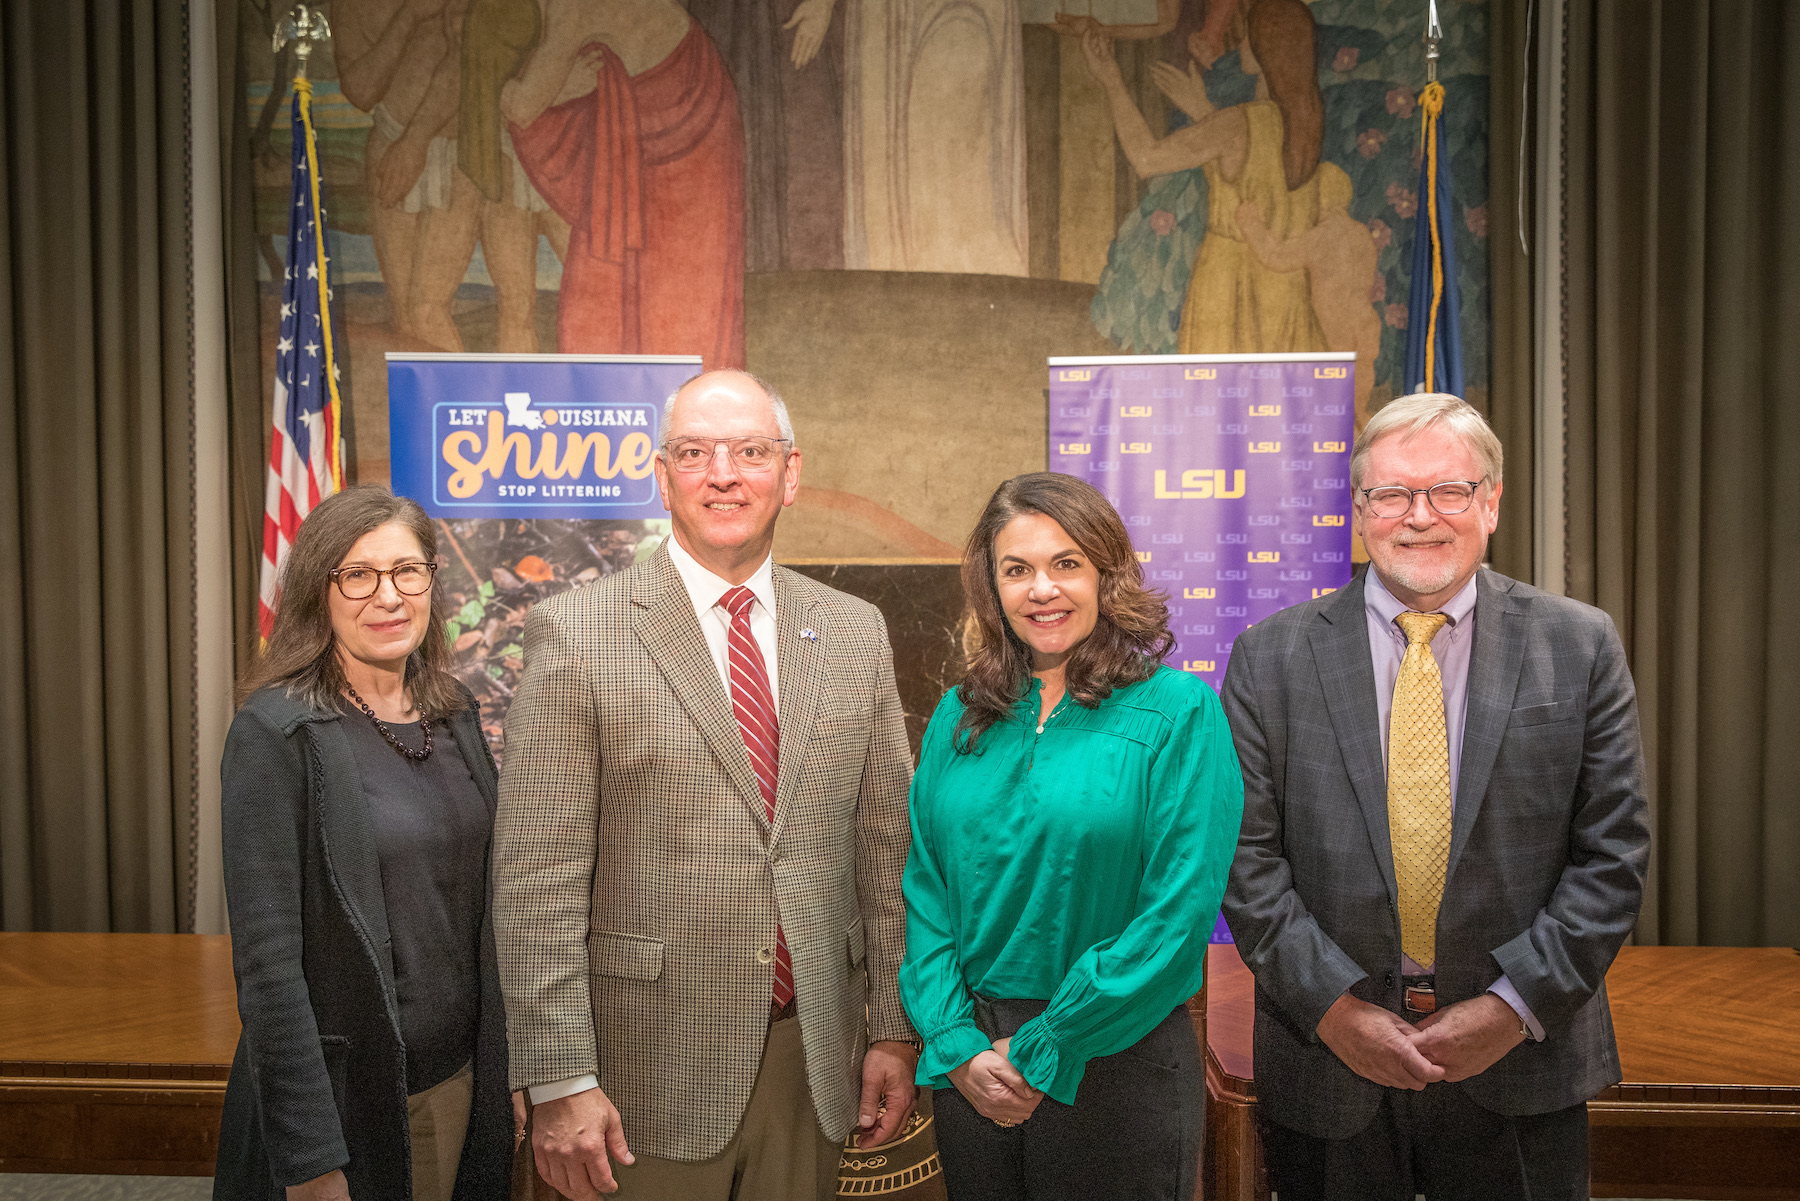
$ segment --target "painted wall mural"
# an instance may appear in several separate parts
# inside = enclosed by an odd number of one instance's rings
[[[781,524],[777,552],[787,560],[913,562],[954,558],[985,496],[1000,479],[1045,466],[1044,359],[1047,355],[1337,349],[1357,354],[1359,415],[1394,395],[1402,356],[1419,138],[1415,96],[1424,79],[1419,7],[1413,0],[677,0],[364,0],[329,5],[335,41],[312,60],[356,478],[388,479],[384,351],[671,352],[756,371],[783,389],[808,455],[800,502]],[[1469,388],[1479,404],[1487,384],[1487,5],[1465,0],[1442,5]],[[290,58],[270,53],[266,34],[282,0],[241,0],[267,337],[273,342],[285,220]]]
[[[1155,138],[1131,104],[1103,44],[1084,45],[1091,68],[1106,87],[1125,155],[1140,173],[1154,177],[1141,204],[1120,226],[1092,308],[1096,326],[1125,348],[1142,353],[1333,350],[1357,353],[1357,428],[1400,387],[1420,151],[1418,5],[1357,0],[1240,0],[1216,5],[1202,29],[1188,34],[1186,69],[1166,62],[1152,65],[1154,83],[1176,108],[1168,133]],[[1487,93],[1485,5],[1453,6],[1440,74],[1448,93],[1445,124],[1458,178],[1459,232],[1470,391],[1485,396],[1489,337],[1486,241]]]

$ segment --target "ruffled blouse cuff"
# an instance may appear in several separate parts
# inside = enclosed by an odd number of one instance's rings
[[[1045,1017],[1040,1015],[1020,1027],[1009,1044],[1009,1059],[1029,1084],[1061,1103],[1073,1105],[1078,1088],[1084,1076],[1087,1059],[1064,1045]]]
[[[992,1043],[973,1022],[964,1020],[923,1034],[924,1046],[917,1069],[916,1084],[935,1088],[952,1087],[947,1074],[982,1052],[992,1048]]]

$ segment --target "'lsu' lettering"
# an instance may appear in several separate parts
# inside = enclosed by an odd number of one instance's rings
[[[1314,515],[1312,525],[1317,526],[1341,526],[1345,524],[1345,517],[1341,515]]]
[[[616,458],[607,434],[569,434],[567,444],[558,462],[559,434],[542,432],[536,463],[532,463],[530,435],[521,431],[503,435],[503,414],[495,409],[488,414],[486,442],[477,432],[463,428],[448,435],[440,448],[444,463],[454,469],[446,488],[458,501],[474,496],[482,488],[484,475],[498,480],[505,474],[508,456],[513,456],[515,473],[521,478],[580,479],[586,467],[588,456],[592,453],[594,475],[609,480],[622,473],[629,479],[642,479],[651,474],[655,449],[647,433],[631,433],[620,440]]]
[[[1209,673],[1216,670],[1216,660],[1183,660],[1183,671],[1202,673]]]
[[[1344,379],[1349,378],[1349,367],[1315,367],[1314,378],[1319,379]]]
[[[1119,413],[1120,417],[1149,417],[1153,415],[1153,406],[1145,405],[1136,405],[1132,406],[1120,406]]]
[[[1153,444],[1149,442],[1120,442],[1120,454],[1143,454],[1151,452]]]
[[[1058,453],[1062,455],[1081,455],[1092,454],[1092,443],[1078,442],[1076,443],[1058,443]]]
[[[1280,404],[1261,404],[1248,406],[1248,416],[1255,417],[1280,416],[1282,410]]]
[[[1196,599],[1207,600],[1216,598],[1216,588],[1197,587],[1184,589],[1183,594],[1183,599]]]
[[[1348,449],[1347,443],[1341,441],[1315,442],[1313,444],[1313,452],[1322,454],[1333,453],[1341,453]]]
[[[1216,380],[1218,375],[1217,369],[1209,368],[1187,368],[1184,373],[1184,380]]]
[[[1092,380],[1094,372],[1083,370],[1062,370],[1058,374],[1059,381],[1068,382],[1087,382]]]
[[[1149,551],[1134,551],[1135,554],[1140,563],[1147,563],[1151,562],[1153,552]]]
[[[1280,562],[1280,551],[1254,551],[1247,553],[1247,562],[1260,564],[1275,563]]]
[[[1226,487],[1226,471],[1222,469],[1199,469],[1182,472],[1179,491],[1168,490],[1165,469],[1154,472],[1154,499],[1234,499],[1242,497],[1245,491],[1245,470],[1237,469],[1232,473],[1231,488]]]
[[[1312,597],[1315,599],[1335,592],[1337,589],[1333,587],[1318,587],[1312,589]]]
[[[1254,441],[1249,444],[1248,451],[1253,454],[1262,453],[1280,453],[1282,444],[1278,441]]]

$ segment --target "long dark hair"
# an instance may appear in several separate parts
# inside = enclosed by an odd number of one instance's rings
[[[337,709],[345,682],[329,608],[330,575],[362,537],[391,522],[403,525],[415,536],[428,562],[436,562],[437,540],[433,522],[416,502],[378,485],[358,485],[335,494],[318,504],[302,523],[284,566],[273,628],[265,650],[247,669],[236,690],[239,705],[258,689],[277,684],[319,710]],[[465,705],[463,689],[450,672],[451,654],[444,635],[443,591],[434,585],[430,593],[430,616],[423,643],[408,658],[405,680],[415,704],[426,717],[443,718]]]
[[[1067,474],[1040,472],[1018,476],[1002,484],[991,497],[967,543],[961,577],[976,631],[969,669],[957,692],[966,709],[954,737],[958,752],[972,752],[986,729],[1012,712],[1026,688],[1031,675],[1030,649],[1013,631],[998,597],[994,540],[1010,521],[1023,514],[1042,514],[1057,522],[1099,571],[1098,615],[1093,632],[1075,648],[1066,665],[1066,687],[1072,700],[1093,709],[1115,689],[1147,679],[1176,645],[1168,626],[1166,595],[1144,587],[1142,570],[1120,516],[1103,495],[1087,483]]]
[[[1310,9],[1302,0],[1252,0],[1247,19],[1249,44],[1283,120],[1282,159],[1287,190],[1294,191],[1311,179],[1318,167],[1322,146],[1324,116],[1316,56],[1316,24]]]

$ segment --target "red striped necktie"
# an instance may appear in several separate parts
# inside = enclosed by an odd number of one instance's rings
[[[733,707],[759,787],[772,837],[777,791],[779,755],[779,735],[776,711],[764,658],[751,630],[749,614],[756,597],[747,587],[737,586],[727,591],[716,604],[729,614],[728,665]],[[777,925],[772,1005],[780,1010],[795,996],[791,960],[783,930]]]

